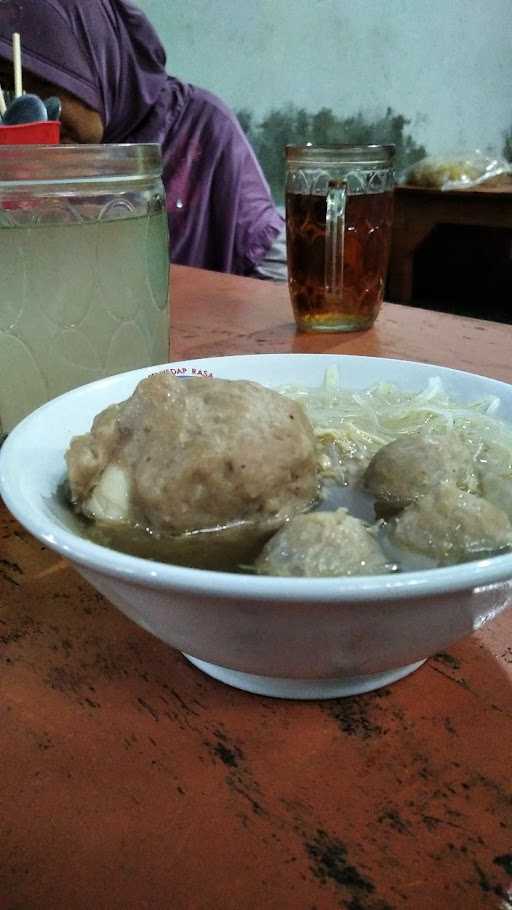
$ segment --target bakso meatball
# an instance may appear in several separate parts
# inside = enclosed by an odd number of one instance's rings
[[[446,481],[452,481],[462,489],[472,491],[477,489],[477,480],[474,462],[470,451],[458,434],[451,430],[442,435],[429,435],[421,432],[403,435],[379,450],[373,457],[363,477],[363,486],[375,496],[377,511],[381,513],[400,510],[440,483]]]
[[[384,573],[390,569],[373,532],[361,521],[353,517],[343,508],[333,512],[320,512],[298,515],[285,524],[265,545],[255,564],[257,573],[266,575],[311,577],[334,576],[369,575]]]
[[[165,371],[153,374],[141,382],[129,399],[98,414],[89,433],[73,438],[66,456],[71,497],[79,512],[103,522],[127,522],[175,534],[243,522],[257,522],[275,529],[288,517],[308,507],[318,496],[314,433],[301,407],[281,394],[255,383],[198,377],[179,379]]]
[[[503,511],[512,522],[512,477],[503,475],[492,470],[489,470],[481,473],[481,482],[480,486],[481,494],[486,500],[492,503]]]
[[[476,444],[476,461],[480,483],[480,494],[485,498],[503,510],[512,522],[512,451],[507,441],[502,441],[499,437],[495,440],[487,436],[483,445],[479,440]]]
[[[512,526],[504,512],[478,495],[462,491],[454,483],[443,483],[410,505],[398,516],[390,522],[390,539],[395,545],[430,557],[440,564],[446,565],[476,558],[481,554],[494,552],[512,545]]]

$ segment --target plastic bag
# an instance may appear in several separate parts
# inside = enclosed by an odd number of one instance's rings
[[[512,163],[501,157],[486,154],[476,150],[467,154],[458,154],[443,156],[428,156],[417,162],[406,170],[403,176],[402,183],[419,187],[447,190],[470,188],[507,175],[512,175]]]

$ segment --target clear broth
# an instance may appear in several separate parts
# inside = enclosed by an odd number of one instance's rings
[[[179,536],[156,532],[139,525],[99,525],[73,512],[74,529],[82,536],[102,546],[141,558],[195,569],[228,572],[239,574],[254,574],[254,563],[264,544],[278,528],[268,525],[264,528],[244,523],[230,526],[190,532]],[[319,501],[311,511],[333,511],[339,508],[346,508],[352,516],[368,523],[375,522],[374,497],[356,485],[342,485],[332,481],[325,481],[322,486]],[[434,568],[438,565],[436,561],[422,554],[398,548],[390,542],[387,532],[387,523],[383,521],[379,524],[378,541],[388,561],[390,572],[422,571]],[[66,481],[59,486],[58,497],[61,504],[70,511],[69,491]],[[497,555],[487,551],[472,556],[472,560]]]

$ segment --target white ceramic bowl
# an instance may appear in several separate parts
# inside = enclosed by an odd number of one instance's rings
[[[196,666],[213,676],[241,689],[279,697],[317,698],[356,694],[386,685],[410,673],[426,659],[481,626],[511,603],[512,554],[433,570],[385,576],[311,579],[262,577],[182,568],[134,557],[94,544],[74,531],[74,520],[56,497],[56,488],[65,475],[64,453],[72,436],[87,431],[95,414],[109,404],[127,398],[141,378],[163,366],[122,374],[78,388],[44,405],[15,428],[0,451],[0,491],[9,510],[35,537],[70,560],[81,575],[131,619],[189,657]],[[502,400],[500,416],[512,423],[512,386],[475,375],[419,363],[353,356],[292,354],[224,357],[170,364],[167,368],[185,376],[202,371],[217,377],[252,379],[273,387],[293,382],[318,387],[328,366],[337,365],[345,384],[361,389],[384,379],[408,390],[421,390],[432,375],[440,376],[447,391],[470,401],[492,393]]]

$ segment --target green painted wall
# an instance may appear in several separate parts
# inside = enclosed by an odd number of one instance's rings
[[[478,148],[501,153],[512,124],[512,1],[508,0],[389,0],[385,4],[369,0],[250,0],[138,0],[159,31],[168,53],[168,71],[215,92],[240,114],[275,190],[278,182],[275,144],[300,139],[308,123],[309,139],[328,133],[334,139],[385,141],[395,136],[403,164],[424,153],[450,153]]]

